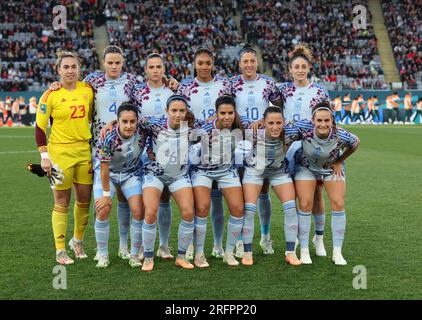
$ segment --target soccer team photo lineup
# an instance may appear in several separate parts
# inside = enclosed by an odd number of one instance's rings
[[[4,262],[1,299],[389,299],[422,299],[420,264],[422,180],[422,71],[421,24],[422,5],[419,1],[378,0],[356,1],[197,1],[177,0],[155,1],[22,1],[0,3],[0,157],[2,164],[2,253]],[[37,276],[31,278],[23,266],[32,267]],[[17,284],[6,284],[14,276]]]

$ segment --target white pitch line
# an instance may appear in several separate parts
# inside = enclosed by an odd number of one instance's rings
[[[0,135],[0,138],[15,138],[13,139],[18,138],[35,138],[35,134],[34,136],[20,136],[4,135]]]
[[[30,153],[39,152],[36,150],[30,150],[28,151],[0,151],[0,155],[7,154],[15,154],[26,153]]]

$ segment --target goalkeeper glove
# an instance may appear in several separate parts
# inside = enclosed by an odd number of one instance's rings
[[[27,170],[39,176],[40,177],[47,176],[51,188],[54,189],[56,185],[61,185],[63,182],[64,177],[63,172],[63,170],[59,168],[60,167],[56,164],[52,164],[51,176],[48,176],[46,172],[42,169],[40,164],[28,164],[27,166]]]

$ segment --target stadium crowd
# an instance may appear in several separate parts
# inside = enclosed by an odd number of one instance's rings
[[[400,74],[401,82],[407,84],[408,89],[416,89],[418,82],[422,84],[422,53],[421,38],[422,26],[420,18],[422,15],[422,5],[421,1],[417,1],[405,0],[398,1],[396,0],[383,0],[382,3],[386,26],[389,33],[397,67]]]
[[[108,2],[104,11],[107,21],[110,43],[125,48],[126,64],[129,72],[143,76],[146,56],[153,52],[159,53],[164,56],[168,73],[179,80],[189,77],[193,77],[193,68],[192,64],[194,51],[199,47],[204,46],[212,50],[216,55],[216,69],[219,74],[225,76],[232,76],[238,71],[236,58],[242,38],[236,27],[233,18],[221,0],[211,0],[198,2],[186,0],[176,0],[162,3],[157,7],[152,0],[140,3],[136,1],[116,1]],[[233,47],[232,54],[223,49]]]
[[[9,2],[1,2],[0,9],[0,91],[41,91],[46,89],[50,83],[56,79],[54,75],[54,65],[56,54],[59,49],[68,49],[77,52],[83,60],[84,69],[83,74],[99,68],[98,59],[94,43],[93,28],[96,7],[94,5],[96,0],[82,0],[76,1],[64,0],[60,3],[66,7],[66,30],[54,30],[50,15],[44,13],[53,11],[53,4],[49,1],[40,1],[36,3],[28,0]]]
[[[274,0],[270,1],[242,1],[242,30],[247,36],[248,41],[256,43],[263,51],[264,68],[270,68],[276,81],[285,82],[289,77],[287,66],[288,53],[298,42],[306,42],[313,48],[316,60],[314,64],[312,77],[324,82],[329,89],[331,84],[338,83],[345,89],[382,89],[384,84],[376,44],[376,39],[369,18],[367,30],[357,30],[352,27],[352,21],[354,17],[352,10],[355,5],[366,5],[360,1],[345,2],[327,1],[300,1],[284,2]]]
[[[357,30],[352,27],[352,20],[356,17],[352,10],[355,5],[367,5],[357,0],[348,3],[332,1],[250,1],[238,0],[234,10],[230,1],[216,0],[198,1],[176,0],[165,1],[158,6],[151,0],[142,2],[115,0],[104,2],[95,0],[59,1],[67,10],[67,29],[54,31],[51,19],[45,12],[52,12],[53,5],[45,0],[36,4],[28,0],[16,2],[4,2],[0,4],[0,91],[43,91],[54,79],[53,60],[58,49],[71,49],[79,53],[83,60],[82,76],[100,68],[93,35],[94,21],[99,15],[107,19],[107,31],[111,43],[121,46],[125,51],[127,70],[143,78],[146,55],[154,51],[165,56],[167,72],[178,80],[193,77],[192,53],[200,46],[209,47],[215,54],[216,73],[229,77],[238,73],[237,53],[246,41],[258,45],[261,49],[264,63],[260,72],[270,71],[277,82],[285,82],[289,77],[287,66],[288,53],[296,43],[303,42],[308,43],[316,55],[310,80],[321,83],[328,89],[358,90],[371,89],[387,89],[379,59],[369,10],[366,30]],[[408,89],[414,89],[422,83],[420,31],[421,27],[417,17],[421,15],[421,7],[410,1],[383,0],[382,4],[386,25],[391,38],[394,54],[401,79]],[[241,17],[241,29],[237,27],[234,17],[235,13]]]

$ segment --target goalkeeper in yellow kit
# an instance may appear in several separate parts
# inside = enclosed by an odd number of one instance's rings
[[[53,166],[62,170],[64,177],[62,183],[54,185],[54,208],[52,214],[52,223],[56,249],[56,262],[66,265],[75,263],[66,252],[65,243],[68,215],[68,209],[70,201],[72,184],[74,186],[76,199],[74,207],[74,234],[69,243],[70,248],[74,251],[76,258],[87,258],[83,248],[83,239],[88,220],[92,186],[93,181],[91,155],[89,141],[91,137],[90,123],[92,119],[94,93],[89,84],[79,81],[81,66],[76,54],[67,51],[59,53],[56,65],[56,70],[60,76],[61,88],[55,91],[49,90],[43,93],[37,109],[35,133],[36,140],[41,156],[41,167],[51,178]],[[46,130],[50,120],[51,132],[47,141]]]

